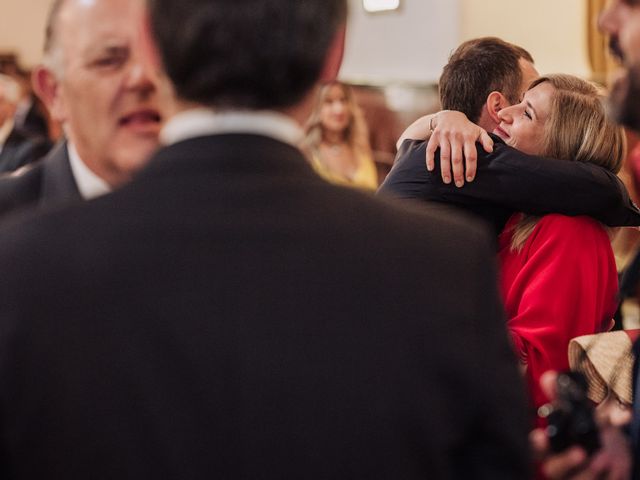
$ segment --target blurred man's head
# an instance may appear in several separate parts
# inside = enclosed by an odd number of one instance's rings
[[[143,57],[140,30],[145,13],[143,0],[55,0],[48,21],[43,65],[34,72],[34,88],[49,108],[54,119],[60,121],[68,138],[75,146],[80,157],[92,171],[113,186],[122,184],[144,165],[152,152],[157,148],[160,123],[156,75]]]
[[[244,0],[240,2],[224,0],[150,0],[149,5],[152,30],[166,71],[173,83],[178,97],[182,100],[219,109],[263,109],[286,110],[306,99],[320,79],[330,80],[337,74],[342,52],[342,31],[346,18],[346,0]]]
[[[488,131],[492,131],[499,122],[497,112],[502,108],[518,103],[531,82],[539,76],[533,65],[533,59],[529,53],[522,48],[494,37],[483,37],[462,43],[452,54],[439,80],[439,91],[442,108],[448,110],[457,110],[465,113],[470,120],[477,123]]]
[[[623,73],[614,84],[610,98],[610,102],[614,116],[624,125],[640,132],[640,0],[611,0],[600,16],[599,23],[600,29],[610,37],[610,48],[612,52],[622,63],[625,68]]]
[[[13,119],[16,112],[16,109],[21,97],[21,90],[17,81],[6,75],[0,74],[0,129],[9,121]]]

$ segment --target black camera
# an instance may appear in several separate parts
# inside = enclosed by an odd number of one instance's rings
[[[560,452],[574,445],[584,448],[589,455],[600,447],[599,435],[597,426],[594,417],[594,409],[593,405],[587,396],[588,384],[584,375],[578,372],[570,372],[558,373],[557,382],[557,400],[540,408],[540,415],[546,418],[548,423],[546,430],[552,452]]]

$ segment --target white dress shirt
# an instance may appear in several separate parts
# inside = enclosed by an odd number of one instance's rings
[[[191,138],[209,135],[235,133],[257,134],[273,138],[297,147],[304,136],[302,130],[296,122],[286,115],[272,111],[236,111],[218,112],[205,108],[197,108],[182,112],[172,117],[162,130],[160,136],[161,143],[168,145]]]
[[[71,169],[75,181],[79,191],[83,199],[87,200],[98,197],[112,191],[111,187],[104,180],[89,169],[79,156],[75,147],[71,142],[67,142],[67,146]]]

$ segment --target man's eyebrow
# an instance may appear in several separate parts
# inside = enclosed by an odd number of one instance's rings
[[[124,43],[119,43],[112,42],[108,43],[97,44],[88,49],[88,53],[94,55],[98,54],[121,55],[125,53],[129,50],[129,46]]]
[[[109,45],[105,46],[102,50],[107,53],[114,54],[120,54],[128,51],[128,46],[119,44],[120,45]]]

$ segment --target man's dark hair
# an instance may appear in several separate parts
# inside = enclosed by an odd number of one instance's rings
[[[465,113],[470,120],[475,122],[479,119],[483,105],[491,91],[500,91],[513,105],[519,101],[520,90],[522,82],[522,74],[519,62],[521,58],[533,63],[533,59],[529,53],[522,48],[495,37],[483,37],[462,43],[452,54],[439,80],[439,91],[442,108],[448,110],[457,110]]]
[[[319,78],[326,55],[338,29],[346,20],[346,0],[149,0],[152,27],[165,68],[180,98],[218,108],[264,109],[288,107],[299,102]]]

